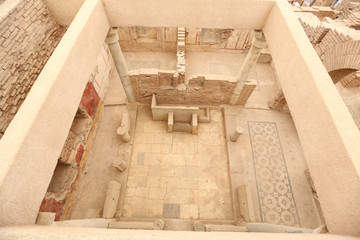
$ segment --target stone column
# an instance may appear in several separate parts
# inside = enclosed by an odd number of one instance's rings
[[[232,142],[236,142],[240,136],[244,131],[241,127],[236,127],[235,131],[233,133],[230,137],[230,139]]]
[[[247,55],[239,73],[236,78],[237,80],[237,84],[231,97],[230,102],[231,105],[235,105],[237,103],[238,99],[246,81],[247,80],[251,70],[255,65],[260,55],[262,48],[264,48],[266,44],[264,36],[262,31],[260,30],[255,30],[254,33],[254,38],[252,42],[252,45]]]
[[[111,28],[107,36],[106,41],[108,45],[114,61],[117,71],[119,75],[126,94],[129,102],[131,103],[136,102],[134,94],[132,89],[127,66],[119,43],[119,39],[118,35],[117,28]]]
[[[108,218],[113,218],[116,212],[119,199],[120,195],[121,188],[121,184],[118,182],[113,180],[108,183],[108,186],[106,194],[105,201],[103,208],[103,218],[110,219]]]

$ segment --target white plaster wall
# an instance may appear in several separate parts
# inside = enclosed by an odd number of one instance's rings
[[[264,27],[264,31],[279,79],[282,88],[288,103],[310,171],[314,181],[328,229],[332,233],[353,235],[360,236],[360,150],[359,146],[360,134],[346,107],[325,68],[307,38],[295,15],[286,1],[279,0],[270,14]]]
[[[100,53],[97,60],[96,65],[92,73],[91,81],[95,89],[102,101],[104,101],[105,95],[106,92],[108,87],[109,81],[109,77],[113,68],[113,60],[109,49],[107,44],[105,43],[104,43]]]
[[[156,0],[152,1],[146,0],[103,0],[110,22],[112,26],[136,26],[159,27],[183,27],[206,28],[225,28],[248,29],[260,29],[262,28],[271,9],[274,4],[275,0],[224,0],[220,1],[198,0]],[[74,16],[84,0],[44,0],[60,25],[69,25]]]
[[[158,0],[154,1],[144,0],[139,0],[135,1],[131,0],[103,0],[110,22],[112,26],[138,26],[161,27],[182,27],[205,28],[225,28],[248,29],[261,29],[264,24],[269,13],[274,3],[274,0],[224,0],[220,1],[198,0]]]
[[[62,26],[69,26],[77,13],[81,7],[85,0],[43,0],[49,9],[51,13],[57,22]]]
[[[109,24],[101,0],[89,0],[83,6],[39,76],[26,99],[8,128],[0,143],[0,226],[15,224],[30,224],[34,223],[42,200],[44,196],[70,128],[86,84],[95,65],[109,28]]]
[[[197,239],[216,240],[222,239],[231,240],[237,240],[241,239],[252,240],[305,240],[356,240],[357,238],[327,234],[310,234],[288,233],[253,233],[247,232],[207,232],[183,231],[135,230],[112,229],[92,228],[68,227],[31,226],[25,226],[23,227],[12,227],[0,228],[0,238],[6,240],[14,240],[12,239],[23,240],[33,239],[40,240],[61,240],[65,239],[72,240],[105,240],[136,239],[159,240],[193,240]]]

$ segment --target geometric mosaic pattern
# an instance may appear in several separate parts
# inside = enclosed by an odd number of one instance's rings
[[[256,178],[258,196],[260,208],[261,220],[267,223],[291,226],[300,226],[300,222],[290,182],[277,129],[276,123],[270,122],[263,122],[249,121],[248,126],[252,150],[253,160]]]

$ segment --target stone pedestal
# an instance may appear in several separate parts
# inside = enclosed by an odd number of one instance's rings
[[[117,133],[121,136],[122,141],[126,143],[130,141],[130,139],[131,139],[129,134],[130,128],[130,121],[128,111],[126,110],[123,114],[122,120],[121,122],[121,126],[117,129]]]
[[[232,142],[236,142],[241,135],[244,131],[241,127],[236,127],[235,131],[234,132],[230,137],[230,139]]]
[[[116,160],[113,165],[113,167],[114,167],[120,171],[123,172],[125,169],[126,171],[127,165],[126,161],[125,161],[121,159],[120,160]]]
[[[169,132],[173,132],[174,122],[174,116],[173,112],[169,112],[168,114],[168,118],[167,131],[167,132],[171,133]]]

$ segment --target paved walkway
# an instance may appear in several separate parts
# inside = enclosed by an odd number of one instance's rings
[[[149,107],[139,108],[133,149],[122,217],[157,217],[191,219],[233,219],[228,168],[228,162],[225,145],[222,113],[211,109],[211,123],[200,123],[198,135],[187,133],[166,133],[166,121],[152,121]]]

